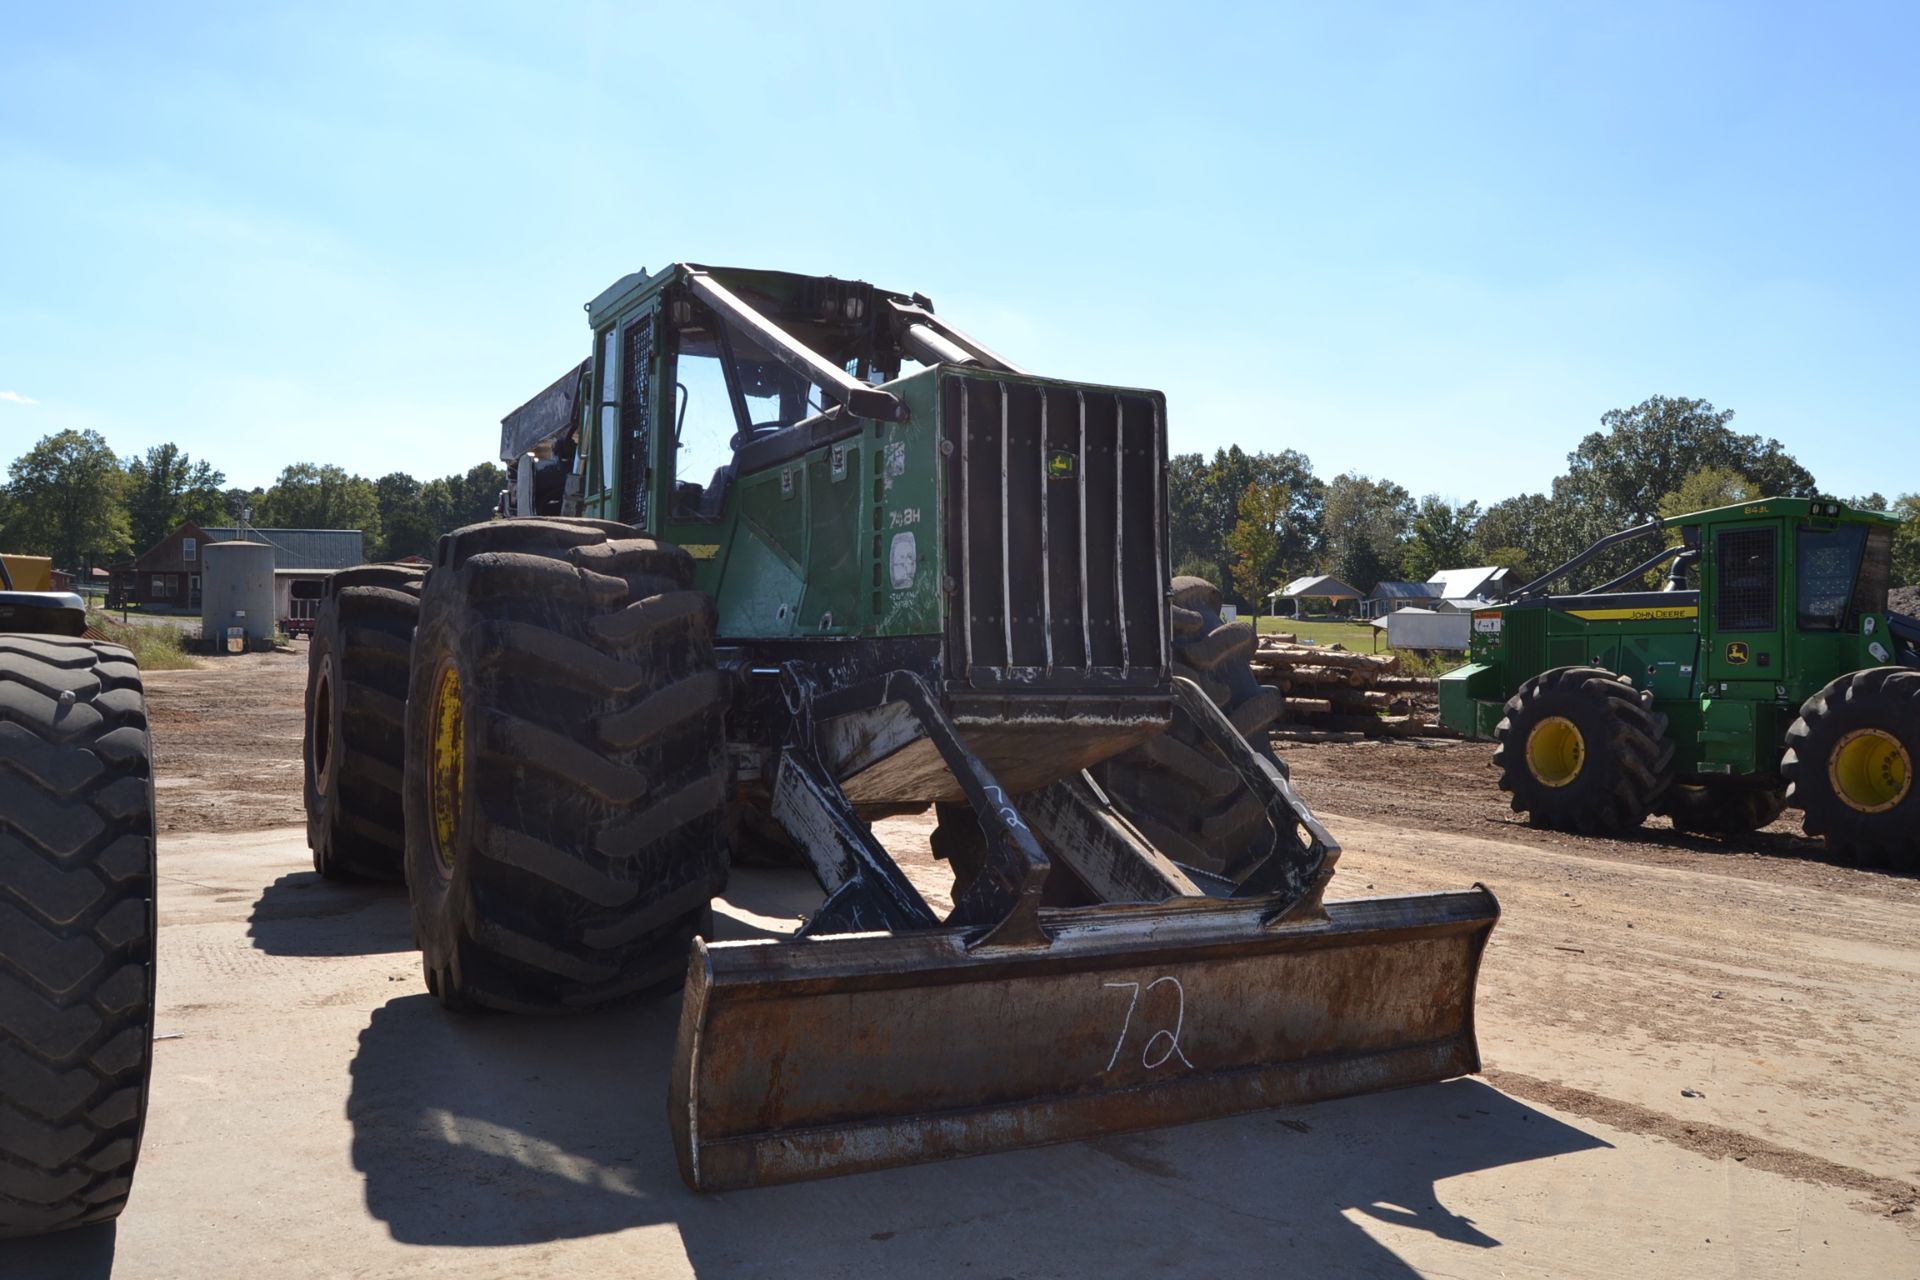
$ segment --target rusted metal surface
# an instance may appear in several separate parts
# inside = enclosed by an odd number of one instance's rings
[[[1264,900],[1179,899],[1169,903],[1043,911],[1048,948],[969,947],[964,929],[827,937],[796,943],[697,944],[691,962],[670,1101],[670,1121],[683,1178],[698,1190],[734,1189],[1082,1138],[1439,1080],[1478,1069],[1472,1002],[1479,959],[1499,910],[1490,892],[1474,891],[1327,903],[1323,920],[1272,923]]]
[[[1339,846],[1272,761],[1254,750],[1211,699],[1189,678],[1176,676],[1172,678],[1173,691],[1196,727],[1240,777],[1242,784],[1262,800],[1270,823],[1280,838],[1272,851],[1256,866],[1225,869],[1229,877],[1239,883],[1238,896],[1266,895],[1276,918],[1303,918],[1318,913],[1320,900],[1340,855]]]
[[[961,734],[969,749],[983,761],[1009,793],[1017,794],[1041,787],[1112,757],[1161,731],[1164,721],[1144,717],[1133,723],[1104,720],[1081,724],[1066,720],[1009,725],[960,725]],[[927,802],[964,802],[964,792],[933,743],[922,735],[846,778],[842,787],[857,804],[908,800]]]
[[[1204,890],[1180,867],[1155,848],[1115,809],[1093,780],[1083,773],[1020,797],[1020,811],[1057,861],[1065,863],[1098,901],[1105,903],[1159,902],[1178,897],[1202,898]]]

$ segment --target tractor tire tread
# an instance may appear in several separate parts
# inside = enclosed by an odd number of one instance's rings
[[[687,944],[727,880],[728,858],[723,825],[730,790],[721,731],[731,689],[714,664],[712,600],[692,588],[692,557],[622,524],[544,520],[505,521],[453,533],[425,593],[409,701],[410,737],[425,742],[438,663],[449,660],[461,674],[468,728],[467,786],[453,872],[444,871],[428,820],[428,767],[425,758],[407,760],[408,859],[415,920],[432,986],[447,1005],[515,1012],[556,1012],[611,1003],[673,985],[685,973]]]
[[[127,649],[82,638],[9,635],[0,643],[0,1238],[58,1230],[111,1219],[123,1209],[136,1163],[145,1116],[152,1041],[155,870],[150,742],[138,669]]]

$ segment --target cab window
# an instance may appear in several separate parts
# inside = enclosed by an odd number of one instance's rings
[[[1835,631],[1844,628],[1867,531],[1861,524],[1826,530],[1803,528],[1797,531],[1797,613],[1799,629],[1809,631]]]
[[[1719,533],[1716,544],[1716,620],[1719,631],[1771,631],[1776,625],[1777,586],[1775,529],[1769,528],[1732,530]]]
[[[674,368],[674,473],[672,518],[681,522],[715,522],[721,517],[732,479],[734,450],[756,437],[794,424],[820,409],[824,402],[816,388],[761,348],[750,336],[710,320],[706,326],[683,325],[677,335]]]

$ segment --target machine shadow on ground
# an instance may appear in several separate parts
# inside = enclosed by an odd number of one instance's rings
[[[1905,879],[1920,878],[1920,865],[1910,868],[1863,865],[1849,857],[1834,854],[1823,841],[1796,833],[1764,830],[1720,838],[1650,824],[1612,836],[1595,838],[1670,852],[1697,854],[1712,858],[1734,858],[1752,856],[1819,864],[1845,870]],[[1524,817],[1512,814],[1482,819],[1488,826],[1526,833],[1545,830],[1531,826]]]
[[[595,1015],[553,1019],[450,1015],[423,993],[398,997],[374,1010],[353,1058],[347,1111],[367,1207],[397,1241],[424,1246],[505,1246],[588,1237],[655,1225],[674,1225],[693,1270],[709,1274],[950,1273],[965,1263],[993,1274],[1071,1274],[1096,1263],[1104,1272],[1237,1273],[1283,1265],[1289,1253],[1314,1274],[1415,1275],[1353,1220],[1358,1214],[1482,1250],[1501,1241],[1445,1207],[1438,1182],[1503,1165],[1604,1147],[1606,1143],[1473,1080],[1079,1143],[724,1195],[698,1195],[684,1188],[673,1159],[666,1116],[667,1079],[679,1011],[678,998]],[[798,898],[761,903],[757,910],[783,916]],[[722,916],[724,936],[762,933],[754,929]]]
[[[285,873],[263,889],[248,917],[248,936],[258,950],[281,956],[336,956],[381,954],[413,950],[411,923],[405,886],[397,883],[338,883],[326,880],[313,871]]]
[[[110,1221],[48,1235],[21,1239],[0,1239],[0,1277],[44,1278],[64,1280],[107,1280],[112,1275],[116,1251],[117,1223]]]

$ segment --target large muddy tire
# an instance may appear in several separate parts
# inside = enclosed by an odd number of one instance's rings
[[[1669,818],[1675,830],[1700,835],[1725,837],[1747,834],[1773,823],[1787,807],[1784,784],[1710,780],[1683,784],[1676,779],[1657,801],[1653,812]]]
[[[1176,706],[1170,729],[1093,770],[1101,786],[1148,839],[1176,862],[1229,876],[1271,853],[1276,838],[1261,798],[1242,785],[1239,776],[1203,736],[1186,712]],[[1202,578],[1183,576],[1172,579],[1173,673],[1194,680],[1253,746],[1285,772],[1285,767],[1271,749],[1269,729],[1285,708],[1280,692],[1257,682],[1250,663],[1258,642],[1252,622],[1223,622],[1219,589]]]
[[[0,635],[0,1237],[52,1231],[115,1218],[127,1200],[142,1137],[151,1062],[155,943],[155,846],[150,743],[139,671],[126,648],[79,638]]]
[[[1832,851],[1862,864],[1912,868],[1920,861],[1920,784],[1915,775],[1920,759],[1920,670],[1879,666],[1836,679],[1803,704],[1800,716],[1789,730],[1781,769],[1789,784],[1788,802],[1803,811],[1803,828],[1807,835],[1821,837]]]
[[[536,1012],[588,1007],[677,986],[684,978],[690,941],[710,925],[710,901],[727,883],[728,853],[723,827],[729,784],[722,737],[727,686],[714,661],[712,600],[692,587],[692,561],[682,550],[608,521],[537,519],[475,525],[446,536],[422,594],[408,697],[404,804],[409,893],[428,986],[449,1006]]]
[[[417,622],[424,566],[366,565],[342,571],[329,582],[310,643],[303,756],[308,839],[315,870],[329,879],[400,879],[403,872],[405,834],[402,802],[406,700],[412,636]]]
[[[1507,703],[1495,733],[1494,766],[1500,770],[1500,788],[1510,794],[1512,810],[1525,814],[1533,826],[1589,834],[1614,834],[1640,826],[1672,779],[1674,748],[1667,736],[1667,717],[1651,709],[1650,699],[1610,671],[1592,666],[1553,669],[1526,681]]]

